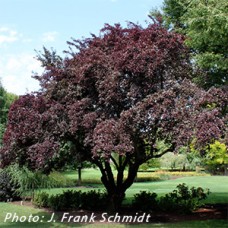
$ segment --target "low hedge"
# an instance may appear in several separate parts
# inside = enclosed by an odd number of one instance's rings
[[[147,212],[156,211],[161,211],[170,212],[175,211],[179,213],[190,213],[198,208],[203,205],[202,200],[206,199],[209,193],[209,190],[205,190],[200,187],[195,188],[195,187],[190,188],[184,183],[178,185],[172,192],[168,193],[164,196],[157,198],[157,194],[152,192],[141,191],[140,193],[134,195],[134,198],[131,205],[132,209],[139,211]],[[71,190],[67,190],[61,194],[53,195],[49,195],[45,192],[40,192],[35,195],[34,199],[33,204],[38,207],[46,207],[50,208],[55,211],[74,210],[82,209],[85,210],[98,211],[102,211],[108,208],[108,196],[105,192],[97,191],[93,190],[86,192]]]
[[[64,191],[62,194],[52,195],[47,194],[49,193],[44,192],[40,192],[36,193],[35,198],[34,196],[33,204],[38,207],[46,207],[51,208],[51,209],[56,211],[71,210],[83,209],[84,210],[101,210],[107,208],[107,203],[108,201],[107,194],[103,192],[99,191],[92,190],[87,192],[84,192],[72,190],[66,190],[68,191]]]
[[[138,209],[136,210],[138,210],[146,212],[155,211],[161,211],[170,212],[175,211],[179,213],[187,214],[192,212],[197,209],[201,206],[203,205],[202,200],[205,200],[209,194],[209,190],[198,187],[197,188],[193,187],[190,190],[189,187],[184,183],[182,184],[177,185],[176,189],[171,192],[166,194],[166,195],[159,198],[157,198],[157,194],[152,192],[141,191],[140,193],[134,195],[133,204],[132,202],[133,207]]]

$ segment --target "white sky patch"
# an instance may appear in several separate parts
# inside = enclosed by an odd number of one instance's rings
[[[23,53],[23,54],[14,55],[10,55],[5,58],[0,58],[0,67],[1,79],[3,87],[9,92],[10,92],[14,93],[18,95],[22,95],[28,92],[37,91],[39,88],[39,82],[31,77],[34,74],[31,72],[37,72],[38,74],[43,72],[43,70],[40,66],[40,63],[36,60],[32,54],[27,53]]]
[[[18,40],[20,36],[20,34],[18,34],[18,32],[12,29],[5,27],[0,27],[0,45],[6,43],[10,43],[14,42]]]
[[[42,39],[43,42],[54,42],[55,41],[58,34],[58,33],[54,31],[55,32],[48,32],[43,34]]]
[[[22,42],[25,43],[29,43],[33,42],[33,39],[29,38],[26,38],[22,39]]]

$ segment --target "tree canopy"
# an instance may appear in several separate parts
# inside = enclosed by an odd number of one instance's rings
[[[62,167],[68,160],[79,158],[89,160],[98,166],[102,175],[101,179],[116,209],[123,199],[126,189],[131,186],[136,176],[139,166],[151,158],[157,158],[170,151],[175,151],[179,147],[188,143],[195,139],[199,148],[216,139],[226,139],[225,111],[227,102],[227,91],[213,88],[207,92],[190,83],[191,75],[188,52],[184,44],[184,37],[174,32],[163,28],[159,23],[149,24],[146,28],[130,23],[126,29],[117,24],[115,26],[105,25],[99,36],[94,35],[90,38],[68,42],[70,46],[69,57],[62,60],[54,56],[56,53],[47,51],[40,58],[45,68],[44,74],[36,77],[41,82],[42,90],[38,93],[22,96],[11,106],[7,130],[4,136],[4,147],[1,151],[3,166],[15,161],[22,165],[26,165],[32,169],[38,169],[48,173],[52,168]],[[158,146],[158,141],[163,141],[167,147],[161,150]],[[68,151],[60,149],[67,143],[71,145]],[[118,170],[115,178],[112,171],[112,164]],[[127,167],[128,175],[124,178],[124,171]],[[50,60],[58,60],[50,64]]]
[[[3,135],[5,130],[8,117],[8,113],[10,106],[17,98],[17,96],[15,94],[9,93],[5,90],[0,81],[0,145],[2,145],[2,141]]]
[[[191,49],[194,64],[202,71],[201,77],[198,71],[196,82],[205,88],[209,88],[212,86],[216,86],[227,85],[228,79],[228,61],[227,57],[228,47],[228,2],[225,0],[216,1],[218,0],[191,0],[193,1],[185,0],[165,0],[162,10],[160,13],[166,26],[187,36],[186,43]],[[151,12],[152,16],[155,13]]]

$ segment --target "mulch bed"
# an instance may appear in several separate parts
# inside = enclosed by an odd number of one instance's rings
[[[154,222],[179,222],[184,221],[201,220],[220,219],[228,219],[228,205],[224,204],[218,204],[214,205],[207,205],[204,207],[199,209],[191,214],[183,215],[184,214],[171,213],[161,214],[155,215]]]

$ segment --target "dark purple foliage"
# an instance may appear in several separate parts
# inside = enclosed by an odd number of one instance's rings
[[[159,157],[170,151],[174,151],[181,146],[190,143],[193,139],[197,141],[197,146],[202,148],[215,139],[226,139],[227,129],[227,90],[213,88],[207,92],[200,89],[190,82],[191,74],[188,56],[188,51],[183,44],[183,36],[168,31],[157,24],[148,25],[147,29],[130,23],[126,29],[117,24],[116,26],[105,25],[100,35],[84,40],[69,42],[71,48],[70,57],[63,60],[60,65],[59,58],[50,58],[58,60],[58,64],[49,64],[49,58],[43,59],[42,63],[45,67],[45,73],[38,77],[42,86],[42,91],[35,95],[23,96],[11,106],[7,130],[4,139],[4,147],[1,151],[3,166],[15,161],[27,165],[31,168],[44,170],[47,172],[53,168],[63,165],[68,161],[80,157],[91,161],[98,166],[102,174],[102,180],[116,207],[122,200],[126,189],[130,187],[134,180],[140,165],[149,159]],[[59,148],[66,142],[71,142],[72,147],[69,154],[63,154]],[[157,146],[157,142],[163,140],[168,147],[161,152]],[[115,181],[111,168],[111,164],[115,165],[118,173]],[[126,179],[123,178],[123,170],[128,167],[128,175]]]

